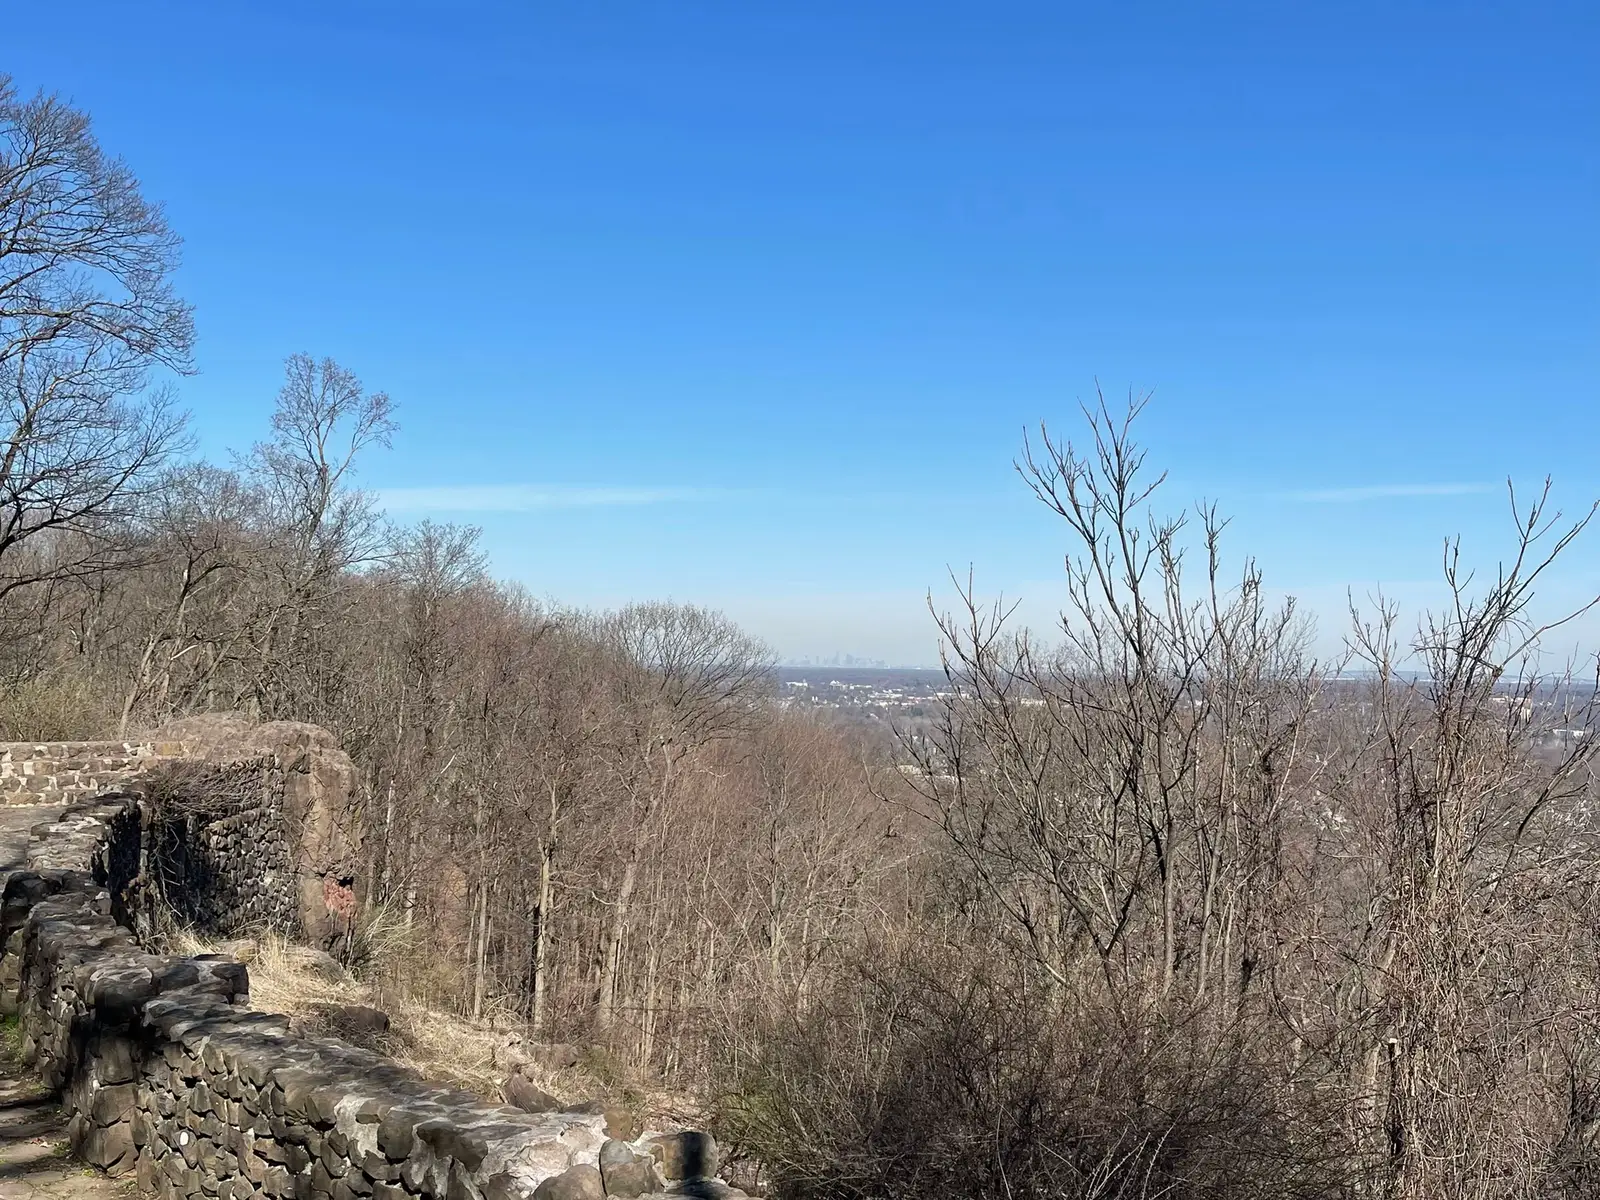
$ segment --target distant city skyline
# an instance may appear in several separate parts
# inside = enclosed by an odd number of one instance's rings
[[[5,63],[23,90],[57,90],[85,109],[186,241],[178,288],[196,305],[198,374],[177,384],[203,453],[219,458],[262,437],[287,354],[331,355],[399,404],[400,435],[360,471],[397,517],[478,524],[493,573],[566,605],[669,598],[724,610],[789,661],[847,654],[906,667],[936,664],[935,606],[972,570],[980,595],[1022,598],[1021,620],[1046,630],[1061,598],[1062,535],[1010,471],[1028,427],[1076,434],[1080,399],[1155,390],[1141,435],[1177,509],[1209,496],[1231,515],[1230,555],[1255,554],[1275,595],[1294,593],[1317,620],[1319,649],[1337,652],[1347,590],[1395,594],[1409,610],[1437,598],[1441,540],[1454,534],[1484,570],[1510,543],[1503,480],[1531,489],[1549,473],[1569,514],[1599,495],[1600,159],[1599,13],[1592,5],[916,5],[542,7],[500,3],[214,5],[178,0],[141,9],[85,0],[66,39],[54,10],[27,4],[8,14]],[[1549,611],[1600,591],[1600,539],[1590,536],[1547,583]],[[1592,620],[1563,631],[1573,644],[1600,645]]]

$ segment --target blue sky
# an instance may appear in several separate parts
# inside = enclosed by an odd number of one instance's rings
[[[866,4],[86,3],[70,19],[38,3],[8,11],[0,68],[87,107],[105,144],[127,158],[187,241],[181,288],[197,307],[200,373],[182,388],[208,453],[260,435],[288,353],[332,355],[399,402],[402,433],[363,475],[399,515],[478,523],[496,572],[563,602],[603,605],[661,596],[722,607],[791,658],[846,653],[909,665],[937,658],[922,597],[971,565],[982,591],[1020,597],[1036,623],[1059,605],[1061,537],[1010,472],[1026,423],[1076,432],[1076,403],[1094,388],[1155,390],[1142,432],[1178,506],[1208,495],[1234,515],[1231,545],[1257,555],[1272,586],[1303,596],[1334,646],[1346,586],[1426,599],[1446,533],[1491,562],[1509,530],[1500,482],[1553,476],[1569,509],[1600,495],[1596,399],[1600,285],[1600,11],[1590,4]],[[1551,603],[1600,590],[1600,532],[1554,580]]]

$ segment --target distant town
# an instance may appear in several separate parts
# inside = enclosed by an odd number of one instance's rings
[[[778,705],[785,709],[826,710],[847,722],[890,733],[918,729],[937,714],[939,702],[953,695],[951,680],[939,669],[833,665],[829,666],[786,666],[776,669]],[[1494,698],[1494,704],[1512,709],[1516,725],[1533,726],[1531,744],[1545,751],[1566,751],[1588,735],[1576,712],[1590,702],[1587,689],[1545,685],[1526,695],[1514,682],[1506,684],[1507,692]],[[1335,683],[1328,697],[1356,699],[1362,693],[1350,691],[1362,682],[1358,675]],[[1023,698],[1021,704],[1043,704],[1041,699]]]
[[[835,709],[848,716],[893,723],[896,718],[919,718],[930,714],[937,699],[951,695],[951,684],[942,670],[871,667],[820,666],[816,667],[784,667],[777,670],[779,703],[785,707]]]

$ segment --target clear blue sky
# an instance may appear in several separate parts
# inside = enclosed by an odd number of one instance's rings
[[[1422,590],[1449,532],[1490,560],[1506,534],[1499,480],[1553,475],[1569,507],[1599,496],[1600,9],[1591,3],[934,4],[106,3],[87,0],[66,12],[41,3],[9,6],[0,60],[24,88],[56,89],[93,113],[102,142],[127,158],[187,241],[181,288],[197,307],[200,373],[182,388],[209,453],[260,435],[286,354],[332,355],[401,404],[402,434],[363,474],[405,514],[481,524],[496,572],[562,601],[597,604],[661,596],[721,606],[790,657],[848,653],[913,665],[936,658],[922,596],[971,563],[983,590],[1023,596],[1036,621],[1058,603],[1060,532],[1036,512],[1009,469],[1026,422],[1075,429],[1076,401],[1094,387],[1155,389],[1143,437],[1171,473],[1174,504],[1210,495],[1235,515],[1233,545],[1256,553],[1276,587],[1304,595],[1334,643],[1345,586]],[[1556,591],[1600,588],[1600,534],[1573,555]]]

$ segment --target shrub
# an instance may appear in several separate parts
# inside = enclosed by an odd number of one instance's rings
[[[1309,1096],[1288,1095],[1245,1028],[1207,1029],[1203,1013],[1180,1023],[1143,1013],[1116,1012],[1004,976],[987,965],[924,953],[922,963],[861,964],[827,994],[800,1010],[757,1018],[727,1036],[722,1046],[725,1089],[711,1102],[717,1128],[733,1150],[762,1161],[783,1197],[892,1200],[925,1196],[1148,1200],[1155,1197],[1315,1200],[1349,1195],[1337,1117]]]

